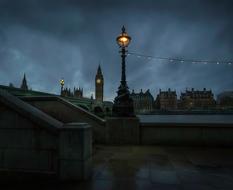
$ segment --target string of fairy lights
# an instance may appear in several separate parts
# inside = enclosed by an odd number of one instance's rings
[[[128,52],[127,55],[130,56],[134,56],[140,59],[155,60],[162,60],[166,61],[170,63],[184,63],[201,64],[207,64],[226,65],[232,66],[233,64],[233,60],[227,60],[223,61],[219,60],[209,60],[193,59],[174,58],[164,57],[155,56],[147,55],[142,54],[134,52]]]

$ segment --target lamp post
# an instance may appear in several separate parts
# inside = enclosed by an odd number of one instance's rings
[[[118,44],[121,49],[120,54],[121,52],[122,64],[121,82],[117,92],[117,97],[115,97],[113,108],[113,116],[126,117],[133,117],[135,116],[134,113],[133,101],[131,97],[130,98],[130,93],[128,89],[126,78],[125,67],[125,61],[127,54],[126,56],[127,51],[126,48],[129,44],[131,40],[131,37],[127,34],[124,25],[122,28],[122,32],[116,39],[116,40]]]
[[[65,82],[63,78],[60,80],[61,90],[61,97],[62,95],[63,89]]]

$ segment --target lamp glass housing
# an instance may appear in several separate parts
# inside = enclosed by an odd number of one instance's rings
[[[63,87],[64,83],[64,79],[61,79],[60,82],[60,83]]]
[[[122,32],[116,39],[117,42],[120,47],[127,47],[129,44],[131,40],[131,37],[129,36],[128,35],[126,32]]]

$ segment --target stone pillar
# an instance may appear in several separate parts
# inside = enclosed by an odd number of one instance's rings
[[[106,119],[106,143],[113,144],[139,144],[140,142],[139,120],[137,117],[112,117]]]
[[[81,180],[89,178],[91,176],[92,164],[92,133],[91,126],[87,124],[83,123],[69,123],[64,125],[64,127],[60,130],[59,145],[59,178],[62,180]]]

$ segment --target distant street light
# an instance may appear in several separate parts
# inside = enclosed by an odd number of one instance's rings
[[[131,37],[127,34],[124,25],[122,28],[122,32],[116,39],[117,43],[121,49],[120,54],[121,52],[122,62],[122,66],[121,83],[119,87],[118,88],[117,94],[118,94],[114,101],[113,110],[113,114],[114,116],[125,117],[130,117],[135,116],[134,113],[133,101],[131,97],[130,98],[130,93],[128,89],[126,78],[125,67],[125,60],[127,51],[126,48],[129,44],[131,40]]]
[[[61,94],[60,95],[62,96],[63,89],[65,82],[63,78],[60,80],[61,90]]]

